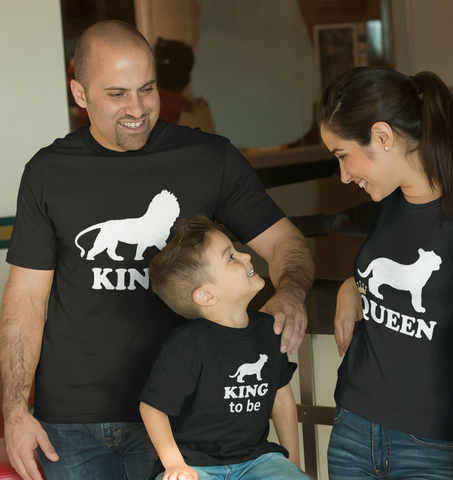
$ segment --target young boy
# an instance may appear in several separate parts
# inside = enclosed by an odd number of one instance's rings
[[[170,480],[201,480],[214,478],[243,479],[309,479],[300,469],[296,404],[289,382],[296,367],[279,349],[280,339],[273,331],[273,318],[265,313],[247,311],[248,304],[265,283],[254,270],[248,254],[237,252],[228,238],[204,216],[179,221],[175,226],[176,236],[151,260],[149,274],[153,291],[178,314],[192,320],[170,334],[153,368],[140,397],[140,411],[148,432],[160,459],[151,478]],[[280,445],[267,441],[270,416],[274,422]]]

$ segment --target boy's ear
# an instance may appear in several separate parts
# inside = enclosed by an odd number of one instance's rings
[[[195,303],[203,307],[212,306],[216,304],[217,302],[217,298],[208,290],[206,286],[203,286],[198,288],[194,291],[192,296]]]

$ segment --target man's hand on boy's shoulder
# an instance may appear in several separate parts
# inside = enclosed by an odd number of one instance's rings
[[[304,337],[308,319],[305,305],[295,296],[287,292],[277,292],[259,311],[267,313],[273,316],[275,320],[274,327],[274,332],[278,335],[282,332],[281,347],[281,352],[292,354],[297,351]]]
[[[252,240],[247,243],[255,252],[269,263],[269,276],[277,291],[276,295],[269,300],[262,310],[274,316],[275,320],[274,330],[278,334],[282,331],[282,352],[295,353],[303,340],[307,324],[307,313],[303,301],[314,280],[314,266],[312,253],[300,231],[285,217],[280,220]]]
[[[165,470],[165,473],[162,480],[200,480],[197,472],[186,464],[182,465],[177,465],[171,466]]]

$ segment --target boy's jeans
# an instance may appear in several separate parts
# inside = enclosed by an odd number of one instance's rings
[[[415,479],[432,480],[442,480],[453,479],[453,442],[433,439],[407,434],[371,423],[356,415],[337,406],[328,450],[329,474],[330,480],[367,480],[374,479],[397,480],[411,480]]]
[[[254,460],[238,464],[222,466],[204,467],[191,467],[199,473],[199,480],[286,480],[298,479],[305,480],[309,480],[309,477],[301,473],[298,467],[280,453],[269,453],[261,456]],[[162,473],[156,477],[156,480],[161,480],[165,474]]]
[[[57,462],[50,462],[38,447],[39,458],[47,480],[80,480],[84,479],[101,480],[148,480],[151,474],[154,463],[156,459],[150,439],[142,422],[99,423],[91,424],[51,424],[40,421],[50,440],[60,458]]]

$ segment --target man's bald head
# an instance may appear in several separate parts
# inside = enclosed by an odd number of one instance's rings
[[[90,82],[90,71],[91,51],[94,43],[101,42],[115,49],[126,47],[143,47],[148,49],[153,54],[150,45],[140,32],[133,26],[128,23],[116,20],[107,20],[95,24],[86,29],[80,37],[77,43],[74,56],[74,74],[75,78],[83,87],[88,99],[88,90]]]

